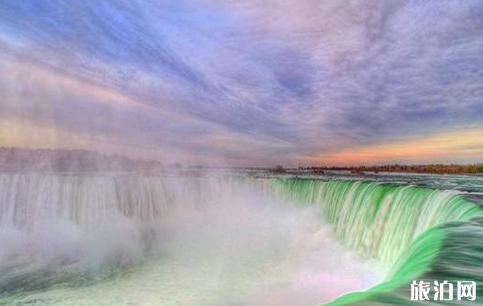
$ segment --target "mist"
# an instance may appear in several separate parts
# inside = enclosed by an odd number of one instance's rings
[[[19,292],[31,291],[30,299],[38,299],[47,304],[62,304],[66,297],[85,303],[117,304],[121,296],[124,303],[174,305],[313,305],[335,298],[343,293],[366,288],[380,280],[383,271],[369,270],[368,264],[336,242],[330,226],[323,222],[317,209],[299,206],[274,195],[268,179],[251,179],[211,175],[198,177],[176,176],[169,177],[109,174],[87,176],[26,174],[0,176],[0,185],[3,197],[16,191],[16,198],[3,199],[0,239],[0,272],[0,287],[2,292],[7,292],[6,298],[15,298]],[[16,211],[8,214],[15,205]]]

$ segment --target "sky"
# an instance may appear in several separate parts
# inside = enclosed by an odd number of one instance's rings
[[[483,163],[483,1],[455,1],[243,0],[68,1],[2,0],[0,5],[0,146],[36,148],[75,148],[160,160],[166,163],[242,166],[366,165],[394,163]]]

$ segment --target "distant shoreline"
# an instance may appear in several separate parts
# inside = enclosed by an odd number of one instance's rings
[[[159,161],[138,159],[133,159],[120,155],[108,155],[88,150],[44,149],[33,149],[0,147],[0,171],[6,172],[19,171],[34,171],[71,172],[110,171],[132,172],[141,171],[154,172],[162,170],[222,170],[247,171],[266,171],[273,174],[318,175],[337,173],[352,175],[364,175],[386,173],[427,174],[476,175],[483,175],[483,163],[457,165],[459,164],[442,164],[408,165],[393,164],[376,166],[329,166],[285,167],[281,166],[271,167],[227,167],[183,165],[176,163],[165,165]]]
[[[414,174],[419,174],[464,175],[483,175],[483,163],[479,163],[477,164],[462,165],[452,164],[438,164],[416,165],[403,165],[395,164],[391,165],[373,166],[341,167],[300,167],[296,169],[292,169],[296,172],[300,172],[315,175],[320,174],[325,174],[329,172],[347,172],[347,174],[360,175],[370,174],[389,173]],[[279,166],[272,169],[271,170],[276,173],[290,172],[291,169],[286,169]]]

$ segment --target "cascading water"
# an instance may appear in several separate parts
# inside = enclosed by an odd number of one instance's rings
[[[389,271],[384,282],[364,292],[349,294],[333,302],[333,305],[345,304],[364,305],[386,304],[399,305],[413,305],[418,302],[410,301],[410,280],[422,279],[432,284],[434,280],[443,281],[471,280],[476,282],[478,287],[483,286],[483,253],[480,246],[483,239],[483,209],[476,204],[467,200],[458,191],[438,190],[413,186],[399,186],[374,182],[346,181],[326,181],[307,179],[280,179],[275,181],[275,190],[293,199],[298,199],[301,203],[318,205],[324,218],[334,226],[336,237],[346,245],[357,250],[364,256],[376,259],[388,267]],[[439,301],[440,304],[462,304],[466,302],[454,300],[455,301]]]
[[[373,182],[285,178],[253,178],[217,175],[210,176],[119,174],[66,175],[56,174],[1,174],[0,182],[0,305],[66,305],[275,305],[314,305],[322,303],[364,305],[409,305],[409,284],[413,279],[438,280],[476,280],[481,287],[483,271],[483,253],[480,246],[483,236],[483,212],[479,206],[463,197],[460,192]]]
[[[66,305],[270,305],[312,305],[332,299],[344,293],[369,287],[380,279],[380,274],[368,270],[369,266],[335,240],[331,228],[322,222],[316,208],[301,208],[274,196],[271,181],[267,179],[252,179],[229,176],[165,176],[132,174],[78,175],[36,174],[0,174],[0,305]]]

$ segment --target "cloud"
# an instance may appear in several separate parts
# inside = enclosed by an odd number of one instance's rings
[[[9,72],[0,75],[0,91],[8,97],[0,102],[1,118],[27,121],[35,125],[42,123],[64,133],[92,134],[119,144],[130,144],[166,156],[201,162],[253,165],[284,163],[293,165],[321,156],[352,152],[361,147],[374,147],[408,139],[416,135],[427,137],[449,131],[481,127],[483,116],[483,5],[480,1],[422,3],[417,1],[271,1],[116,1],[48,2],[7,0],[0,3],[0,67]],[[461,149],[470,161],[478,158]]]
[[[440,133],[424,137],[414,137],[396,142],[380,144],[371,146],[365,146],[357,147],[335,153],[322,154],[315,156],[307,156],[306,162],[309,164],[342,165],[367,165],[389,163],[450,163],[452,162],[465,163],[471,162],[483,156],[483,141],[481,137],[483,130],[482,128],[473,128]]]

